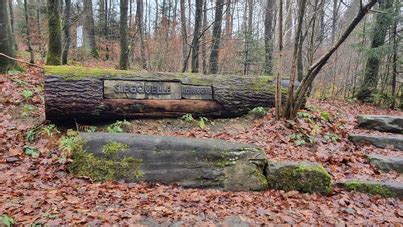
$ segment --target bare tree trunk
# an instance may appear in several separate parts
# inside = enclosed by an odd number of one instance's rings
[[[28,13],[27,4],[27,0],[24,0],[24,9],[25,17],[26,27],[27,43],[28,51],[30,54],[30,63],[33,64],[34,64],[35,60],[34,59],[34,52],[33,52],[31,40],[30,27]]]
[[[188,66],[188,51],[187,34],[186,14],[185,9],[186,11],[185,4],[185,0],[180,0],[180,13],[181,27],[182,45],[182,60],[183,64],[182,68],[182,72],[184,72],[187,70]]]
[[[64,15],[64,22],[63,26],[64,38],[64,44],[62,56],[62,64],[65,65],[68,63],[68,56],[70,44],[70,34],[69,30],[70,26],[70,16],[71,4],[71,0],[65,0]]]
[[[265,11],[264,41],[265,43],[265,58],[264,73],[267,74],[272,74],[272,65],[273,45],[273,26],[274,8],[275,0],[267,0],[267,5]]]
[[[231,0],[226,0],[226,4],[227,8],[225,15],[225,37],[227,37],[229,39],[233,38],[232,37],[232,30],[233,23],[231,11]]]
[[[392,101],[391,108],[394,109],[396,105],[397,93],[396,91],[397,87],[397,80],[398,72],[397,68],[398,62],[398,52],[399,48],[400,38],[398,35],[397,29],[398,25],[399,17],[400,4],[400,0],[396,0],[395,3],[395,15],[393,26],[393,58],[392,62],[393,66],[392,85]]]
[[[16,55],[14,41],[12,37],[11,27],[10,22],[8,15],[7,4],[7,0],[0,0],[0,24],[3,26],[0,26],[0,52],[11,57],[15,57]],[[16,66],[16,63],[12,60],[3,56],[0,56],[0,73],[5,73],[9,70]]]
[[[215,74],[218,73],[219,65],[218,67],[219,47],[220,49],[221,34],[222,20],[223,14],[224,0],[216,0],[215,15],[212,38],[213,38],[209,64],[210,70],[209,70],[211,74]]]
[[[192,65],[191,63],[192,69],[192,73],[198,73],[199,71],[199,49],[200,41],[201,27],[203,6],[204,0],[196,0],[196,5],[195,22],[193,39],[192,44]]]
[[[307,91],[322,68],[327,62],[329,59],[340,46],[344,42],[354,29],[364,17],[371,8],[376,4],[377,0],[372,0],[366,4],[367,5],[362,6],[356,16],[348,26],[336,43],[317,61],[312,65],[310,67],[301,83],[298,88],[294,99],[294,103],[289,106],[287,104],[287,108],[290,108],[290,119],[295,118],[298,111],[303,104]]]
[[[281,89],[282,91],[281,84],[282,65],[283,49],[283,1],[281,0],[279,2],[279,14],[278,18],[279,28],[278,32],[279,36],[278,44],[279,46],[279,54],[277,71],[276,78],[276,83],[275,104],[275,110],[276,110],[275,114],[276,120],[279,120],[281,116],[282,110],[282,96]]]
[[[208,73],[207,72],[207,56],[206,58],[207,53],[207,49],[206,45],[207,41],[206,39],[206,35],[203,34],[202,37],[201,53],[202,63],[202,69],[204,74]],[[207,27],[207,0],[205,0],[203,6],[203,14],[202,31],[204,31]]]
[[[48,51],[46,60],[46,64],[49,65],[60,65],[61,63],[62,45],[62,33],[60,13],[59,11],[60,9],[60,0],[48,0],[48,28],[49,32],[48,47]]]
[[[14,23],[15,25],[14,18],[14,13],[13,4],[13,0],[9,0],[9,8],[10,18],[10,22],[12,37],[15,38],[14,29]],[[14,38],[13,44],[14,42],[15,48],[17,51],[18,49],[18,45],[15,39]]]
[[[128,17],[128,0],[120,0],[120,52],[119,69],[127,70],[129,66],[128,65],[128,57],[129,53],[128,42],[128,25],[127,21]]]
[[[91,51],[91,55],[95,58],[97,58],[99,57],[96,45],[95,35],[95,31],[93,15],[92,4],[92,0],[84,0],[85,23],[84,26],[89,39],[89,43]]]
[[[143,19],[143,15],[144,11],[143,6],[143,0],[137,0],[136,19],[138,32],[140,40],[140,46],[141,64],[143,69],[145,69],[147,68],[145,52],[144,38]]]

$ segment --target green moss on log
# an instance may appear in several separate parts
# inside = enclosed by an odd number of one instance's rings
[[[84,146],[84,142],[80,138],[80,141],[74,148],[72,154],[73,163],[69,165],[69,170],[74,174],[78,176],[85,176],[90,178],[95,181],[101,181],[123,179],[135,181],[142,179],[143,173],[140,169],[142,161],[131,157],[124,157],[124,153],[127,149],[128,145],[116,142],[111,142],[104,145],[104,156],[102,157],[95,156],[91,153],[85,151]]]
[[[350,191],[354,191],[366,193],[375,195],[379,195],[383,197],[394,197],[395,193],[390,190],[386,187],[382,185],[364,181],[352,180],[348,181],[346,181],[342,183],[342,185],[346,190]]]
[[[44,73],[50,75],[56,75],[65,77],[67,79],[73,80],[77,80],[81,79],[85,77],[92,77],[113,76],[138,75],[142,72],[138,70],[119,70],[111,68],[94,67],[72,66],[45,66]]]
[[[268,182],[269,187],[273,188],[287,191],[296,190],[303,192],[312,193],[317,192],[323,194],[328,194],[332,191],[331,183],[332,179],[328,172],[320,165],[318,164],[304,162],[296,163],[278,163],[270,162],[266,169],[266,175]]]

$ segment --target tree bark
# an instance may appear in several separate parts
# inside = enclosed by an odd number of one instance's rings
[[[221,38],[221,32],[222,20],[223,14],[224,0],[216,0],[215,19],[213,28],[213,32],[212,36],[213,36],[211,51],[209,64],[210,70],[209,70],[211,74],[217,74],[219,69],[218,61],[220,44]]]
[[[275,103],[275,114],[276,120],[279,120],[281,116],[282,110],[282,102],[281,89],[282,91],[281,80],[282,69],[283,63],[282,65],[283,51],[283,1],[281,0],[279,2],[279,9],[278,24],[279,22],[278,30],[279,38],[278,42],[279,50],[279,55],[277,71],[276,76],[276,82]]]
[[[18,46],[16,40],[15,41],[14,25],[15,24],[14,19],[14,13],[13,0],[9,0],[9,8],[10,20],[11,32],[12,36],[14,39],[14,45],[16,50],[18,50]]]
[[[83,121],[120,119],[142,117],[172,117],[181,116],[187,113],[206,116],[222,117],[239,116],[245,114],[255,107],[270,107],[274,106],[275,83],[267,76],[254,77],[250,76],[226,76],[206,75],[202,77],[183,74],[144,73],[126,76],[104,76],[73,78],[46,73],[45,84],[46,119],[54,121]],[[172,83],[176,86],[182,87],[179,95],[171,99],[131,99],[126,96],[122,97],[112,96],[107,92],[108,86],[104,83],[130,83],[130,81],[157,83]],[[184,89],[189,86],[210,90],[210,95],[206,98],[184,96]]]
[[[125,70],[129,69],[128,68],[128,58],[129,54],[128,41],[128,26],[127,22],[128,16],[128,0],[120,0],[120,55],[119,68]]]
[[[7,10],[8,6],[7,5],[7,0],[0,0],[0,25],[1,23],[0,30],[0,52],[9,56],[15,58],[16,55],[14,42],[11,30],[11,27],[9,18]],[[16,62],[3,56],[0,56],[0,73],[5,73],[10,69],[11,69],[16,66]]]
[[[273,24],[274,10],[275,0],[267,0],[267,5],[265,11],[265,18],[264,33],[265,53],[265,58],[264,73],[267,74],[272,74],[272,65],[273,45]]]
[[[71,0],[65,0],[64,15],[63,31],[64,33],[64,44],[62,56],[62,64],[65,65],[68,63],[68,56],[70,45],[71,40],[70,35],[69,28],[70,30],[70,18],[71,4]]]
[[[191,64],[192,70],[191,68],[192,73],[196,73],[199,72],[199,55],[200,39],[201,27],[203,6],[204,0],[196,0],[196,5],[195,22],[193,38],[192,43],[192,60]]]
[[[84,26],[89,40],[90,50],[92,57],[96,58],[100,57],[99,56],[96,45],[94,21],[93,16],[92,4],[92,0],[84,0],[84,4],[85,20]]]
[[[48,47],[48,51],[46,61],[46,65],[61,65],[62,43],[62,36],[61,19],[59,11],[60,9],[60,0],[48,0],[47,4],[48,10],[48,28],[49,32]]]
[[[146,58],[145,54],[144,35],[144,28],[143,17],[144,11],[143,4],[143,0],[137,0],[136,15],[136,19],[137,27],[140,43],[140,51],[141,61],[141,65],[143,69],[147,69]]]
[[[365,69],[364,82],[361,86],[360,90],[357,94],[357,99],[361,101],[370,102],[374,101],[372,95],[376,90],[378,83],[378,75],[380,64],[382,59],[378,56],[370,55],[368,58]],[[386,0],[380,5],[380,10],[388,13],[377,13],[374,28],[372,35],[371,48],[373,50],[383,45],[385,41],[385,37],[387,33],[388,29],[392,22],[390,12],[393,8],[393,0]]]
[[[181,27],[182,45],[182,72],[184,72],[187,70],[188,66],[188,51],[187,34],[186,14],[185,10],[186,10],[185,4],[185,0],[180,0],[180,13]]]

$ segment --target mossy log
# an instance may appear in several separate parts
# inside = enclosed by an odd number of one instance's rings
[[[128,182],[136,182],[140,181],[169,184],[177,184],[185,187],[208,188],[219,188],[232,191],[264,190],[267,186],[267,181],[264,175],[264,168],[267,162],[265,152],[257,146],[237,143],[231,143],[223,140],[209,139],[201,139],[161,136],[150,136],[122,133],[81,133],[80,136],[83,141],[83,146],[73,152],[73,162],[69,168],[74,174],[90,177],[94,180],[124,180]]]
[[[84,121],[126,119],[142,117],[170,117],[179,116],[189,113],[200,116],[215,117],[228,117],[241,116],[255,107],[274,107],[274,98],[275,84],[270,76],[236,76],[160,73],[154,73],[113,70],[98,70],[87,68],[58,66],[45,68],[45,97],[46,119],[53,121]],[[287,81],[284,81],[283,85],[287,85]]]

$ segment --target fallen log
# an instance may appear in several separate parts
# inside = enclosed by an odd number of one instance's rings
[[[264,168],[267,162],[266,156],[263,150],[257,146],[237,143],[231,143],[223,140],[160,136],[147,136],[135,134],[119,133],[80,133],[79,137],[82,142],[76,142],[81,145],[76,147],[72,154],[73,163],[69,167],[70,171],[76,175],[89,177],[95,181],[112,180],[124,180],[128,182],[137,182],[141,181],[168,184],[176,184],[184,187],[207,188],[218,188],[226,190],[235,191],[263,190],[267,188],[267,181],[264,175]]]
[[[45,68],[45,107],[46,119],[57,122],[72,121],[87,121],[125,119],[143,117],[168,117],[181,116],[188,113],[201,116],[214,117],[228,117],[241,116],[256,107],[274,107],[274,100],[275,84],[270,76],[233,76],[163,73],[154,73],[99,69],[79,67],[52,66]],[[283,81],[283,85],[287,85],[287,81]]]

